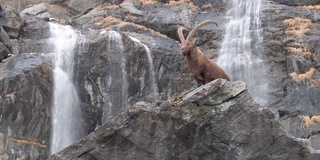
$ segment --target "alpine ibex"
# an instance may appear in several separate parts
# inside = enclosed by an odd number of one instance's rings
[[[187,62],[189,69],[197,82],[197,85],[200,86],[207,83],[219,78],[225,79],[229,81],[231,81],[229,77],[222,68],[219,67],[216,63],[212,61],[207,57],[205,55],[192,41],[193,36],[194,36],[196,31],[197,31],[202,27],[209,24],[215,24],[218,26],[216,22],[211,20],[206,20],[199,24],[191,30],[186,39],[184,37],[183,32],[186,28],[180,26],[178,29],[178,35],[181,42],[181,44],[182,54],[187,57]]]

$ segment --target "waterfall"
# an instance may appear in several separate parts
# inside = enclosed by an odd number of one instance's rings
[[[151,80],[151,89],[152,91],[151,96],[152,100],[156,100],[157,99],[159,95],[158,93],[158,89],[156,81],[156,78],[154,70],[154,66],[151,52],[149,48],[149,47],[144,44],[139,40],[135,38],[130,36],[130,38],[134,41],[138,43],[144,47],[147,55],[148,61],[148,65],[149,65],[148,69]]]
[[[158,96],[158,89],[155,76],[153,61],[150,49],[144,44],[141,43],[142,45],[145,49],[147,54],[149,67],[149,72],[151,79],[151,87],[153,92],[152,95],[153,100],[156,100]]]
[[[50,27],[51,37],[49,43],[53,45],[54,49],[53,55],[54,59],[54,89],[52,109],[52,130],[50,151],[52,155],[57,152],[71,144],[80,139],[83,133],[83,129],[81,125],[82,118],[81,117],[81,111],[79,105],[79,100],[76,89],[73,83],[74,57],[75,52],[78,40],[80,39],[80,34],[74,30],[73,30],[71,26],[64,26],[54,23],[50,23]]]
[[[226,16],[228,22],[225,26],[224,41],[223,39],[219,57],[216,62],[223,68],[224,68],[229,75],[232,81],[241,80],[247,83],[249,92],[253,97],[254,100],[262,105],[267,104],[268,98],[267,94],[268,86],[268,79],[266,78],[267,72],[267,67],[263,59],[261,43],[263,39],[260,18],[260,13],[262,2],[262,0],[228,0],[228,9]]]
[[[109,58],[108,58],[110,65],[108,69],[111,75],[109,77],[108,75],[107,86],[108,90],[111,94],[107,96],[108,106],[103,108],[103,115],[102,122],[105,123],[109,119],[112,114],[119,113],[123,110],[121,109],[127,108],[128,104],[128,87],[129,87],[126,68],[127,68],[126,64],[127,62],[126,57],[124,54],[124,49],[122,39],[122,37],[118,32],[114,31],[110,31],[106,32],[102,32],[99,34],[104,34],[104,33],[108,34],[109,40],[107,45]],[[121,86],[121,88],[118,87]]]

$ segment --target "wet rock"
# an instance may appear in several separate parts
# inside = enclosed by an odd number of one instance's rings
[[[94,159],[103,159],[106,157],[112,157],[111,159],[206,159],[270,159],[270,157],[277,157],[277,159],[298,159],[302,156],[306,159],[315,159],[320,157],[320,155],[315,153],[313,154],[308,151],[308,144],[306,140],[295,139],[288,136],[274,116],[269,110],[253,102],[248,92],[243,89],[243,83],[232,83],[228,82],[215,85],[220,80],[217,80],[196,91],[189,92],[189,98],[198,100],[183,103],[184,100],[176,100],[182,102],[182,105],[175,107],[154,107],[151,103],[140,102],[130,108],[119,116],[112,119],[89,135],[73,145],[49,157],[50,160],[67,159],[86,159],[94,157]],[[202,98],[214,97],[221,92],[227,97],[234,97],[229,99],[225,99],[222,103],[209,105],[201,104],[197,106],[197,102],[201,97],[202,93],[207,93]],[[191,98],[195,96],[199,98]]]
[[[50,37],[49,27],[48,23],[42,20],[38,19],[29,19],[31,20],[26,20],[24,29],[23,38],[26,39],[38,40],[41,39],[46,39]]]

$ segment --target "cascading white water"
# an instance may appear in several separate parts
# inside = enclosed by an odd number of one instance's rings
[[[81,115],[81,111],[79,105],[79,101],[76,89],[73,83],[74,57],[75,51],[79,37],[79,33],[73,30],[71,26],[64,26],[54,23],[50,23],[50,27],[51,37],[49,43],[53,45],[54,49],[53,55],[54,59],[54,88],[52,112],[52,130],[50,151],[52,155],[57,152],[71,144],[80,139],[83,133],[83,129],[81,125],[82,121]]]
[[[152,98],[153,96],[153,100],[157,100],[156,99],[158,96],[158,89],[156,81],[155,73],[153,69],[154,69],[153,61],[150,49],[144,44],[141,43],[144,47],[146,51],[148,59],[149,65],[149,72],[151,73],[149,73],[151,77],[151,86],[153,91]]]
[[[119,63],[119,65],[121,72],[116,73],[114,74],[120,74],[121,74],[121,78],[120,82],[116,76],[111,79],[113,77],[110,76],[110,84],[113,80],[113,85],[114,84],[119,83],[121,83],[122,88],[121,89],[121,97],[117,97],[114,99],[118,99],[121,100],[121,106],[118,106],[122,109],[127,107],[128,105],[128,83],[126,67],[126,63],[127,61],[125,56],[123,52],[124,48],[123,46],[122,37],[118,32],[114,31],[109,31],[105,33],[107,33],[109,37],[108,47],[110,52],[109,56],[110,61],[111,61],[116,64]],[[111,114],[111,108],[105,108],[104,111],[103,122],[107,121]],[[114,69],[118,71],[118,68]],[[113,66],[111,67],[115,67],[117,66]],[[111,106],[113,105],[112,103]]]
[[[260,12],[262,5],[262,0],[228,0],[228,10],[226,15],[228,22],[225,26],[225,30],[224,39],[221,48],[219,57],[217,63],[223,68],[224,68],[229,75],[232,81],[239,80],[245,81],[248,85],[248,89],[256,102],[263,104],[267,104],[268,99],[267,95],[268,85],[268,81],[266,77],[267,71],[265,63],[263,59],[261,43],[263,39],[260,18]],[[255,53],[251,52],[254,51]]]
[[[156,100],[159,95],[158,93],[158,89],[156,81],[156,78],[154,70],[154,66],[151,52],[149,48],[139,40],[133,37],[130,37],[132,40],[138,43],[144,47],[147,54],[149,67],[148,70],[150,75],[151,81],[151,86],[152,92],[153,92],[151,96],[152,98],[152,100]]]

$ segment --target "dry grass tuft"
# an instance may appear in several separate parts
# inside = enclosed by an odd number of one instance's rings
[[[156,0],[140,0],[140,2],[142,2],[144,4],[155,4],[159,2]]]
[[[309,71],[303,74],[298,74],[295,72],[289,74],[290,77],[294,80],[298,82],[303,82],[308,83],[311,87],[315,87],[320,85],[320,79],[312,79],[312,75],[316,72],[316,69],[312,68]]]
[[[301,82],[306,82],[310,80],[311,80],[312,75],[316,72],[316,69],[312,68],[309,70],[309,71],[303,74],[298,74],[295,72],[289,74],[290,77],[294,80]]]
[[[300,56],[302,56],[308,59],[312,57],[313,55],[312,53],[306,50],[301,48],[301,46],[300,48],[292,47],[287,47],[289,52],[292,54]],[[300,47],[301,45],[299,44]]]
[[[303,119],[305,122],[306,129],[310,128],[309,127],[317,122],[318,124],[320,121],[320,116],[314,116],[310,118],[309,116],[304,116]]]
[[[37,140],[27,139],[20,139],[12,137],[8,137],[9,140],[15,143],[28,145],[32,145],[37,146],[42,148],[46,148],[47,146],[48,145],[40,144],[42,143],[35,141]]]
[[[297,17],[293,19],[287,19],[282,22],[286,24],[290,26],[289,27],[286,31],[286,35],[304,35],[310,32],[310,29],[308,28],[312,23],[313,22],[309,19],[304,19]]]
[[[134,23],[126,22],[114,17],[110,16],[103,18],[101,17],[97,17],[92,21],[96,22],[93,24],[101,28],[101,31],[106,31],[110,29],[111,27],[116,26],[122,27],[131,26],[139,29],[142,30],[148,31],[154,35],[155,35],[162,38],[167,39],[169,38],[165,35],[161,34],[161,33],[145,27],[146,26],[139,25]]]
[[[308,6],[299,6],[296,8],[302,8],[313,9],[320,10],[320,5],[310,5]]]
[[[291,19],[287,19],[283,21],[283,23],[288,25],[289,26],[285,32],[285,33],[288,37],[289,38],[295,40],[294,44],[298,47],[287,47],[288,51],[292,54],[294,55],[303,57],[307,59],[311,59],[313,56],[313,54],[309,51],[308,46],[304,41],[303,37],[307,34],[310,33],[310,29],[308,28],[312,25],[312,21],[309,19],[304,19],[298,17]]]

